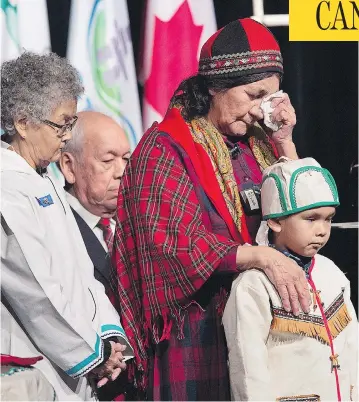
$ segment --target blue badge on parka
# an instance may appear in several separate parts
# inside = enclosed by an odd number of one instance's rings
[[[50,194],[47,195],[39,198],[36,197],[37,200],[40,206],[45,207],[49,206],[53,204],[54,204],[53,200]]]

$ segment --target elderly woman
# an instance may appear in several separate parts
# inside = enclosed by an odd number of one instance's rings
[[[59,159],[62,148],[71,137],[71,131],[76,122],[77,97],[84,92],[77,71],[64,59],[52,54],[42,56],[25,52],[18,59],[3,63],[1,70],[1,124],[7,143],[2,142],[1,155],[1,172],[2,194],[1,206],[2,316],[2,353],[27,357],[41,353],[47,358],[37,364],[54,388],[60,400],[83,400],[92,398],[87,375],[98,381],[98,387],[116,378],[125,367],[123,353],[128,342],[117,314],[107,298],[102,285],[94,279],[93,267],[74,218],[61,190],[57,188],[46,172],[47,165]]]
[[[294,110],[286,94],[272,101],[272,122],[280,123],[281,128],[268,138],[261,126],[264,115],[260,107],[263,98],[278,91],[283,72],[282,59],[277,41],[265,27],[249,18],[230,23],[211,37],[202,48],[197,75],[184,81],[173,98],[165,119],[148,130],[134,152],[122,179],[119,196],[113,261],[117,268],[116,284],[122,323],[134,348],[137,383],[150,400],[230,400],[229,390],[226,347],[221,318],[234,275],[240,271],[254,267],[264,271],[279,291],[286,309],[298,315],[300,304],[306,312],[309,306],[309,295],[302,270],[291,260],[270,247],[248,246],[254,239],[261,220],[257,186],[261,183],[262,170],[282,156],[297,158],[291,134],[296,121]]]

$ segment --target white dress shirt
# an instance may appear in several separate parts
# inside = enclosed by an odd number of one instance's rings
[[[79,215],[91,229],[100,242],[104,249],[108,252],[108,248],[103,236],[103,232],[101,228],[97,226],[101,218],[101,217],[95,215],[90,212],[84,208],[77,198],[73,196],[73,195],[66,191],[66,198],[69,204]],[[114,219],[110,219],[110,226],[114,234],[115,227],[115,223]]]

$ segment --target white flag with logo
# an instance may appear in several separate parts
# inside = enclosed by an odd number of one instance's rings
[[[196,73],[198,68],[198,61],[202,45],[217,29],[214,8],[212,0],[147,0],[146,17],[143,45],[144,45],[141,78],[144,85],[143,110],[144,116],[143,123],[145,129],[149,128],[155,120],[161,121],[169,105],[170,99],[181,81]]]
[[[16,58],[25,51],[32,51],[38,53],[45,53],[51,50],[49,27],[46,0],[1,0],[1,62]]]
[[[132,46],[127,5],[125,0],[72,0],[67,56],[72,64],[78,69],[81,75],[85,89],[85,96],[80,100],[78,110],[92,109],[111,116],[122,126],[126,133],[133,150],[142,135],[142,125],[137,83]]]

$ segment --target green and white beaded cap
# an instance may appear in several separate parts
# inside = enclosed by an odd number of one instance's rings
[[[306,158],[295,160],[290,160],[286,158],[280,158],[277,163],[267,168],[263,173],[261,192],[262,215],[264,220],[291,215],[306,210],[326,206],[336,206],[340,205],[336,184],[333,177],[327,169],[321,167],[319,163],[313,158]]]

